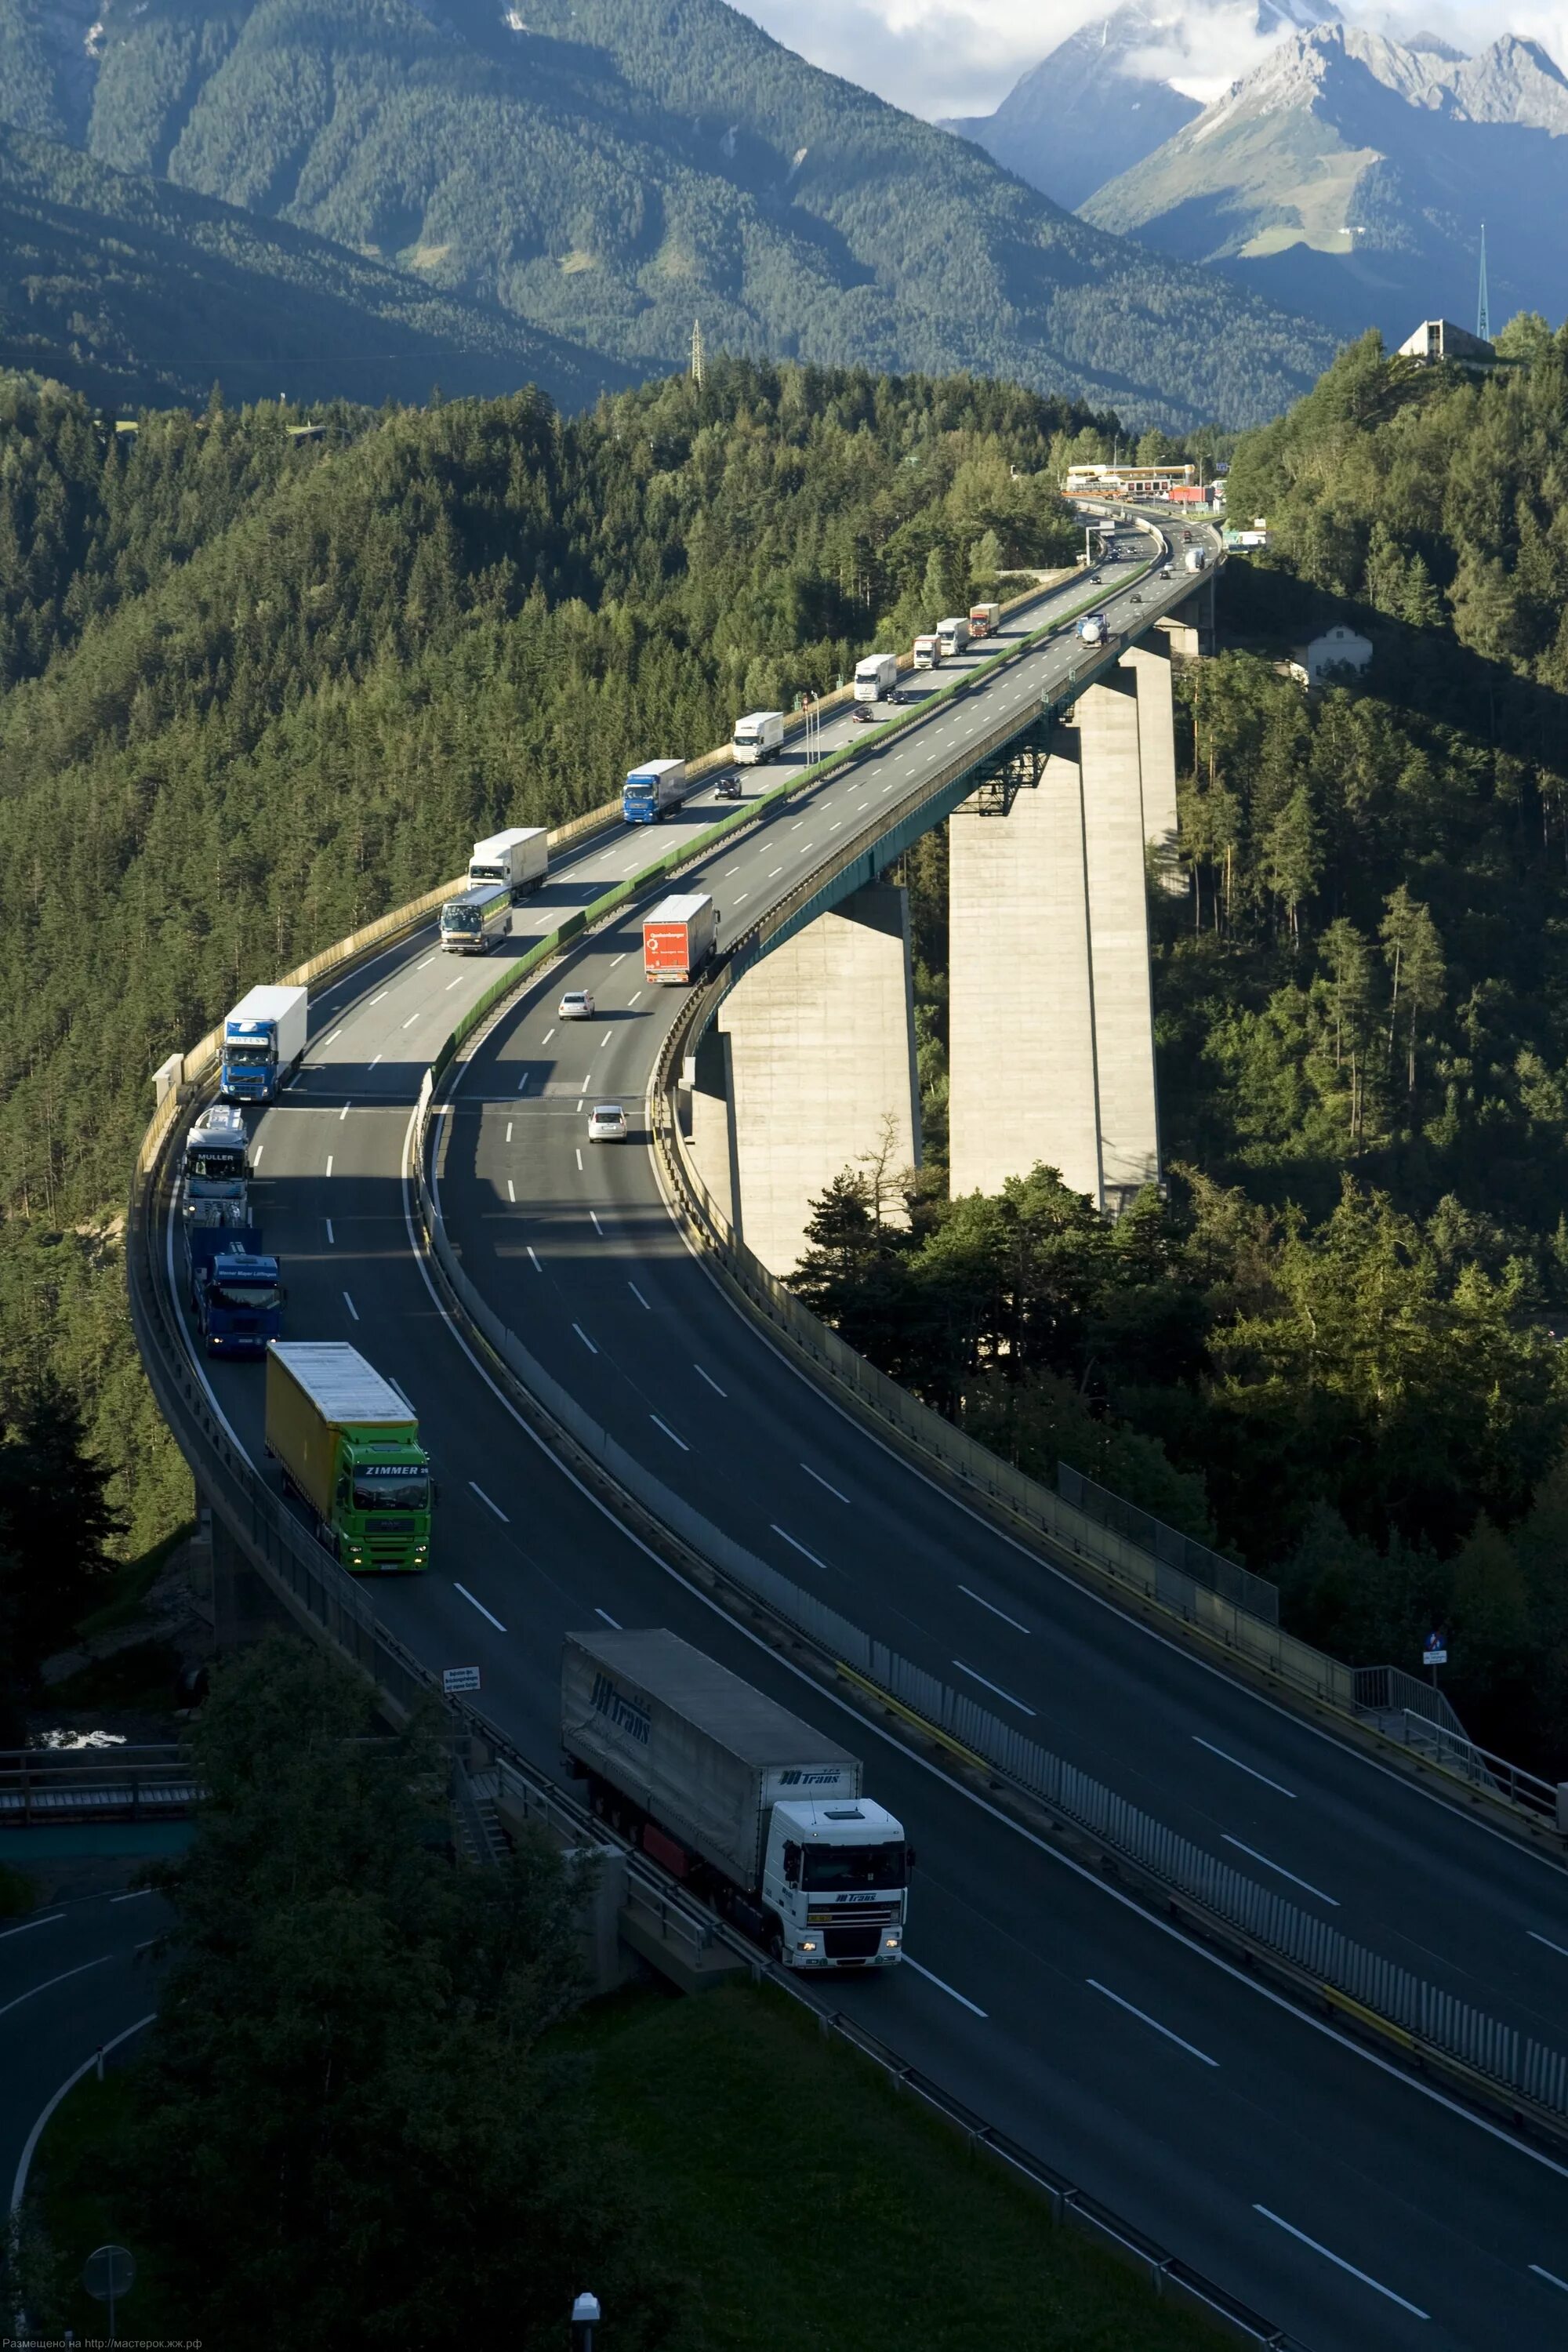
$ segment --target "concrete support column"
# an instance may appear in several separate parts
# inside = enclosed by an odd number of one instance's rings
[[[1138,695],[1131,679],[1088,688],[1077,706],[1081,770],[1103,1183],[1107,1208],[1116,1213],[1160,1172],[1145,876]]]
[[[921,1138],[907,898],[901,887],[873,883],[820,917],[753,967],[727,999],[719,1016],[727,1038],[741,1224],[748,1245],[775,1274],[786,1275],[800,1262],[811,1204],[844,1169],[879,1156],[889,1139],[891,1173],[920,1163]]]
[[[1132,647],[1122,658],[1121,667],[1131,675],[1137,697],[1143,835],[1162,887],[1173,895],[1185,895],[1187,880],[1180,866],[1176,789],[1175,742],[1170,645],[1157,635]]]
[[[738,1237],[743,1237],[739,1187],[730,1038],[717,1023],[702,1034],[694,1058],[694,1079],[690,1094],[689,1141],[697,1169],[708,1191]]]
[[[1102,1205],[1095,1027],[1079,736],[1075,730],[1058,728],[1037,788],[1019,792],[1005,818],[960,808],[950,824],[950,1183],[954,1198],[977,1190],[991,1193],[1040,1163],[1058,1169],[1065,1183]]]

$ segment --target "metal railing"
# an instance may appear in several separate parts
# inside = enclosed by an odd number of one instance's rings
[[[1057,1465],[1057,1489],[1063,1498],[1097,1524],[1115,1529],[1146,1551],[1230,1601],[1266,1623],[1279,1624],[1279,1594],[1277,1586],[1111,1492],[1063,1461]]]
[[[189,1759],[175,1744],[75,1749],[34,1748],[0,1751],[0,1822],[8,1827],[109,1818],[174,1817],[190,1810],[199,1792]]]

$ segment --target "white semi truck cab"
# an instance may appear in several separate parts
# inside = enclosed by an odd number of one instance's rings
[[[778,1955],[791,1967],[889,1966],[901,1958],[910,1860],[900,1822],[879,1803],[863,1798],[780,1801],[772,1809],[763,1879],[764,1909],[778,1919]]]

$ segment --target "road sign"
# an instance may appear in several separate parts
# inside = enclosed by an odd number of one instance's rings
[[[480,1671],[476,1665],[444,1669],[442,1677],[444,1694],[447,1696],[477,1693],[481,1689]]]
[[[1447,1664],[1447,1654],[1445,1636],[1439,1633],[1434,1632],[1426,1638],[1423,1653],[1423,1664],[1429,1668]]]
[[[118,2301],[130,2291],[135,2277],[135,2263],[131,2253],[122,2247],[111,2244],[100,2247],[89,2256],[82,2273],[82,2284],[87,2293],[96,2300],[107,2303],[109,2307],[109,2337],[111,2342],[117,2338],[116,2308]]]

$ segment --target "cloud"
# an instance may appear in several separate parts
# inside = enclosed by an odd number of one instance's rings
[[[990,113],[1020,77],[1080,26],[1108,13],[1106,0],[736,0],[745,12],[786,46],[817,64],[926,119]],[[1206,103],[1262,59],[1269,46],[1256,34],[1251,0],[1194,0],[1185,7],[1173,6],[1171,37],[1141,53],[1139,66]],[[1426,30],[1471,55],[1507,32],[1537,40],[1558,63],[1568,65],[1568,0],[1527,0],[1513,7],[1502,0],[1390,0],[1390,5],[1344,8],[1347,18],[1400,38]]]

